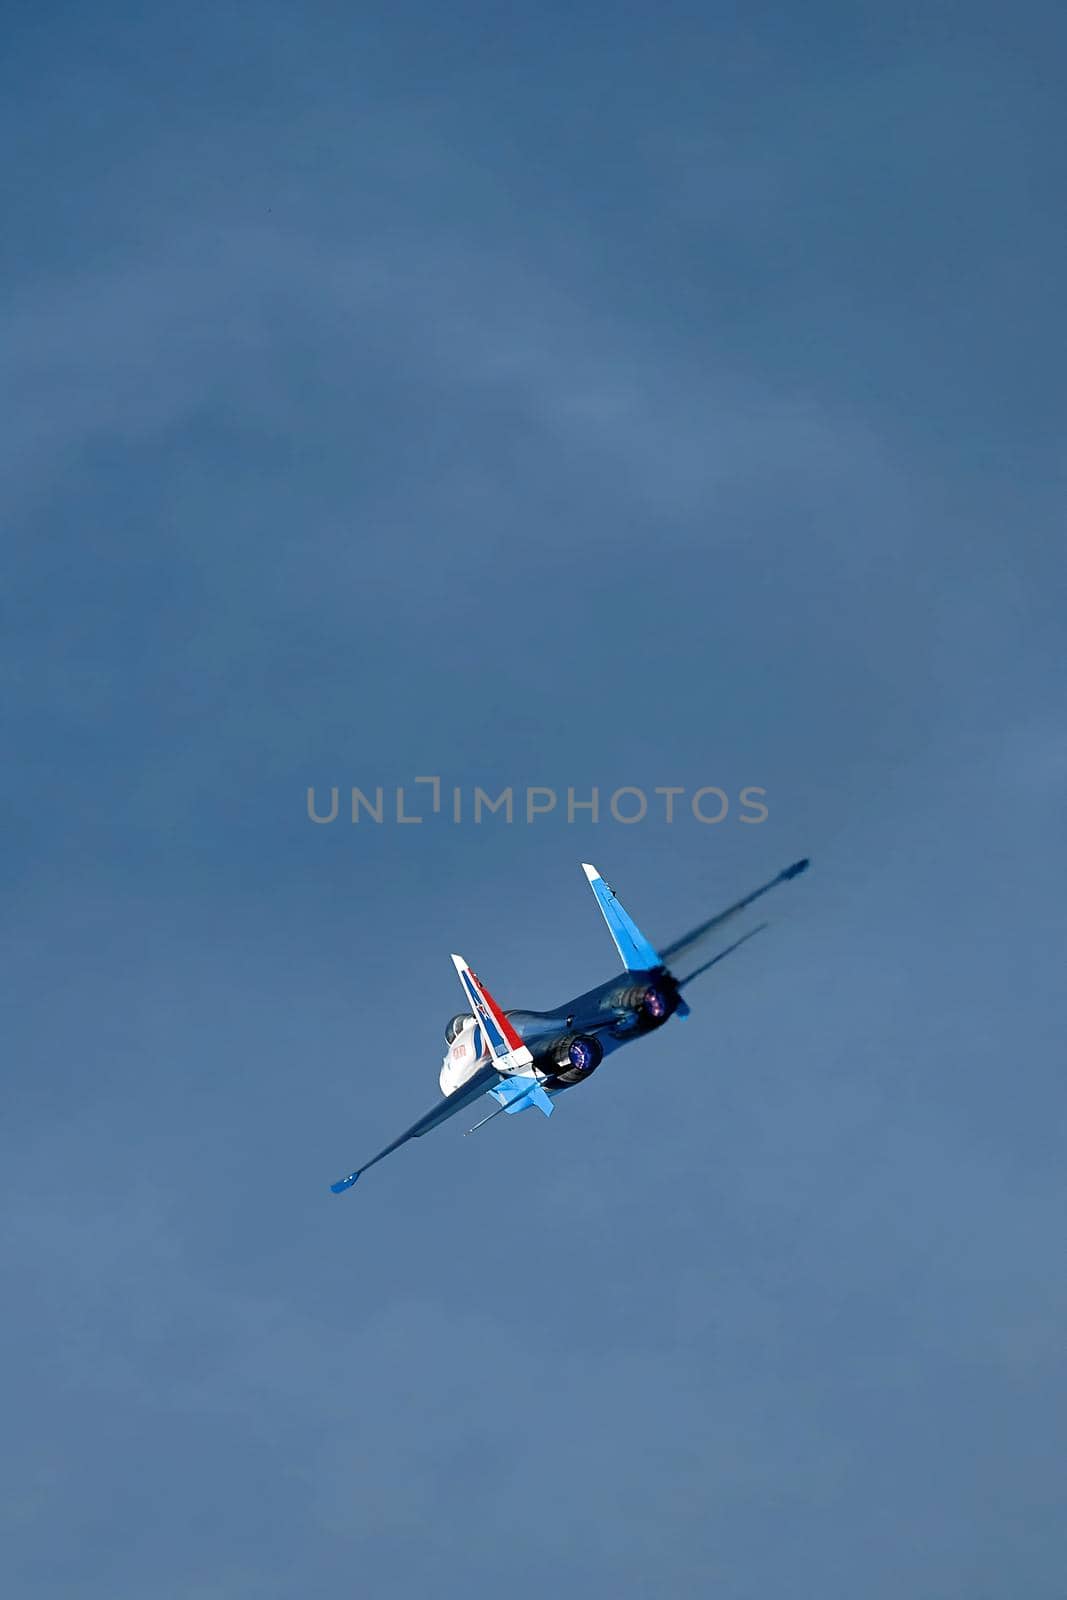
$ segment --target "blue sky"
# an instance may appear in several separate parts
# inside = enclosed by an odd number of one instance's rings
[[[312,7],[16,8],[5,49],[4,424],[5,1027],[2,1573],[25,1600],[285,1600],[308,1593],[677,1596],[1060,1600],[1064,1565],[1063,974],[1063,305],[1061,22],[1054,7]],[[548,1006],[610,974],[614,953],[577,864],[594,860],[650,935],[665,941],[804,853],[815,867],[774,901],[772,929],[693,989],[694,1018],[615,1059],[551,1119],[502,1119],[468,1142],[461,1121],[395,1156],[340,1200],[326,1186],[432,1104],[460,949],[506,1005]],[[409,784],[420,773],[472,788],[766,787],[768,821],[515,824],[311,825],[306,788]]]

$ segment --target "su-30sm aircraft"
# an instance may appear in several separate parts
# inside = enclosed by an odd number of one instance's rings
[[[645,937],[593,865],[583,866],[625,968],[622,973],[552,1011],[503,1010],[460,955],[451,956],[469,1009],[452,1017],[444,1033],[448,1049],[439,1075],[444,1100],[364,1164],[330,1187],[337,1194],[353,1186],[363,1173],[411,1139],[420,1137],[487,1093],[497,1106],[470,1133],[503,1111],[511,1115],[534,1107],[549,1117],[559,1094],[586,1081],[609,1054],[663,1026],[671,1017],[686,1018],[690,1010],[681,993],[684,987],[767,926],[758,925],[682,978],[671,968],[693,954],[704,940],[772,888],[801,874],[810,863],[803,858],[738,902],[703,923],[660,952]]]

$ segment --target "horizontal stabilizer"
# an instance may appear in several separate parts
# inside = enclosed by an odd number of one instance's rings
[[[502,1083],[496,1088],[488,1091],[491,1097],[495,1099],[508,1114],[514,1114],[535,1105],[545,1116],[550,1116],[554,1109],[553,1102],[537,1080],[532,1078],[515,1076]]]

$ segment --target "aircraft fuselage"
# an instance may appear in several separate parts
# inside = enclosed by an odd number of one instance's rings
[[[590,1077],[605,1056],[629,1042],[661,1027],[677,1011],[680,1000],[676,981],[664,966],[643,972],[625,971],[550,1011],[511,1009],[504,1012],[531,1053],[536,1071],[548,1093],[570,1087]],[[449,1048],[442,1065],[440,1080],[442,1092],[448,1096],[460,1089],[490,1062],[481,1027],[469,1013],[452,1018],[445,1033]]]

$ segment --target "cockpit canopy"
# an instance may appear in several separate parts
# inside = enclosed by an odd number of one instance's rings
[[[451,1018],[445,1030],[445,1040],[448,1045],[452,1045],[460,1032],[465,1026],[473,1021],[473,1017],[467,1013],[457,1014]]]

